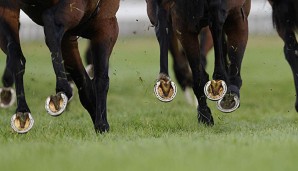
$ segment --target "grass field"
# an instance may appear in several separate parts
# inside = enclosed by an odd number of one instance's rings
[[[69,106],[68,110],[59,117],[52,117],[45,112],[44,103],[47,96],[54,93],[55,87],[54,74],[48,49],[44,43],[23,43],[23,52],[27,58],[25,78],[26,97],[36,124],[29,133],[22,135],[14,133],[10,127],[10,119],[15,110],[15,106],[9,109],[0,109],[0,171],[13,171],[17,170],[26,171],[63,171],[67,170],[76,171],[86,170],[133,171],[150,171],[161,170],[176,171],[180,170],[191,171],[205,170],[236,171],[278,171],[282,170],[293,171],[298,169],[297,161],[298,157],[298,115],[294,109],[295,95],[291,71],[283,56],[281,39],[269,37],[250,37],[242,68],[243,84],[241,95],[241,106],[236,112],[229,114],[224,114],[215,109],[215,103],[210,101],[208,103],[212,110],[215,121],[215,127],[207,127],[197,124],[197,115],[195,107],[186,103],[180,88],[177,97],[170,103],[161,103],[154,97],[153,86],[159,70],[157,41],[153,38],[143,38],[135,37],[119,39],[114,49],[110,62],[110,88],[108,96],[108,115],[111,128],[109,133],[102,135],[96,135],[89,115],[80,104],[77,93]],[[5,61],[4,54],[0,52],[0,67],[2,71]],[[208,69],[211,75],[213,57],[211,52]],[[83,51],[86,45],[85,40],[79,40]],[[175,78],[171,71],[172,79]]]

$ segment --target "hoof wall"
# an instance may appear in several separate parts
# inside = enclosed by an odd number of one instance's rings
[[[204,87],[204,92],[207,98],[213,101],[217,101],[223,98],[227,91],[227,86],[225,82],[226,81],[220,80],[211,80],[213,81],[208,81]]]
[[[174,82],[170,81],[171,80],[166,81],[162,80],[158,80],[160,81],[157,81],[154,87],[154,92],[156,96],[160,101],[164,102],[168,102],[172,101],[175,97],[177,92],[177,88]]]
[[[68,101],[68,100],[67,96],[63,93],[58,93],[57,95],[48,97],[46,100],[45,104],[45,108],[47,112],[48,113],[52,116],[57,116],[61,115],[66,108]]]
[[[30,113],[16,113],[18,114],[14,114],[11,119],[11,126],[14,131],[20,134],[22,134],[26,133],[33,127],[34,121],[34,120]]]
[[[6,108],[10,107],[15,103],[16,99],[16,95],[15,90],[11,87],[6,87],[4,88],[0,88],[0,107],[2,108]]]
[[[235,94],[231,93],[232,94],[228,93],[230,94],[226,94],[223,98],[218,101],[217,102],[217,107],[221,112],[228,113],[235,111],[240,105],[240,101],[239,97]]]

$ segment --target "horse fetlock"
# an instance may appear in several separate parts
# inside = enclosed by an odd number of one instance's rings
[[[3,108],[7,108],[11,106],[15,103],[16,99],[16,95],[15,90],[11,87],[3,87],[5,88],[0,88],[0,107]]]
[[[33,118],[29,112],[18,112],[12,116],[11,121],[11,126],[14,131],[18,133],[26,133],[32,128],[34,123],[34,119]]]
[[[217,101],[223,98],[227,91],[227,86],[225,82],[226,81],[220,80],[211,80],[206,83],[204,87],[204,92],[207,98],[214,101]]]
[[[175,97],[177,92],[177,88],[174,82],[168,77],[160,77],[159,79],[154,86],[154,92],[156,96],[160,101],[164,102],[168,102],[172,101]]]
[[[53,116],[58,116],[62,114],[66,108],[68,101],[68,97],[63,93],[60,92],[55,95],[52,95],[47,98],[45,104],[45,108],[48,113]]]

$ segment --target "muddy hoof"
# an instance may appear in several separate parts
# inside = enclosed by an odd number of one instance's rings
[[[63,93],[58,93],[54,96],[52,95],[46,99],[45,106],[46,111],[51,115],[53,116],[57,116],[61,115],[66,108],[68,101],[68,100],[67,96]]]
[[[227,91],[227,86],[225,82],[226,81],[220,80],[212,80],[207,82],[204,88],[204,92],[207,98],[213,101],[217,101],[223,98]]]
[[[168,102],[172,101],[175,97],[177,92],[177,88],[174,82],[173,82],[169,79],[159,79],[154,86],[154,92],[156,96],[160,101],[164,102]]]
[[[238,107],[239,109],[240,104],[240,100],[238,96],[236,94],[232,93],[227,93],[223,98],[218,101],[217,102],[217,107],[221,112],[228,113],[235,111]]]
[[[16,99],[16,95],[15,90],[11,87],[3,87],[5,88],[0,88],[0,107],[2,108],[6,108],[10,107],[15,103]]]
[[[26,133],[33,127],[34,121],[34,120],[30,113],[26,112],[26,113],[19,112],[15,114],[14,114],[11,119],[11,126],[14,131],[21,134]]]

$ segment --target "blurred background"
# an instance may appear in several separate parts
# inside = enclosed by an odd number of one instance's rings
[[[120,8],[117,14],[120,30],[119,37],[126,37],[134,35],[144,36],[150,36],[154,35],[154,29],[150,23],[146,11],[146,4],[145,0],[121,0]],[[251,35],[265,35],[276,34],[272,26],[271,13],[270,5],[267,1],[263,0],[252,0],[252,4],[251,11],[249,18],[249,26]],[[44,36],[42,28],[34,23],[23,13],[21,15],[21,28],[20,32],[22,41],[43,40]]]

